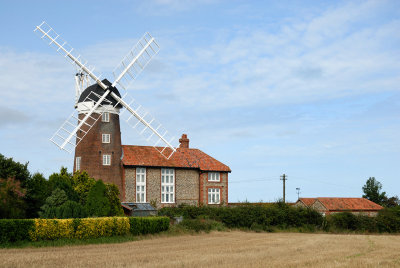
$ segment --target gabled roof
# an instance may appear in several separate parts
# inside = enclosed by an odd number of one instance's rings
[[[298,202],[300,201],[306,205],[308,207],[309,207],[315,202],[316,198],[299,198]]]
[[[220,171],[231,172],[231,169],[226,165],[217,160],[198,149],[190,148],[177,148],[177,151],[172,155],[170,159],[167,159],[158,152],[154,147],[148,146],[122,145],[123,153],[123,157],[122,162],[124,166],[134,166],[157,167],[192,168],[204,171]]]
[[[379,210],[383,209],[383,207],[367,199],[363,198],[333,198],[323,197],[319,197],[315,199],[317,200],[323,204],[328,210],[333,211],[357,210]]]

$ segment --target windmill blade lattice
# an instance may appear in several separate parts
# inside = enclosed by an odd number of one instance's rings
[[[133,113],[126,109],[121,112],[120,117],[123,119],[145,139],[147,143],[151,144],[154,148],[158,150],[162,155],[168,159],[171,157],[176,150],[174,145],[175,139],[150,113],[132,97],[126,94],[122,97],[126,103],[124,106],[128,106],[135,112]],[[143,124],[141,120],[145,121],[148,124]]]
[[[69,117],[56,133],[52,136],[51,141],[61,148],[69,152],[73,150],[90,130],[102,114],[101,109],[106,97],[109,95],[119,104],[123,106],[131,114],[126,121],[131,124],[134,117],[138,121],[133,125],[135,129],[138,129],[138,125],[142,124],[142,129],[138,132],[142,135],[145,135],[145,139],[153,145],[164,156],[169,159],[176,150],[171,141],[173,140],[169,138],[169,133],[163,128],[161,124],[157,123],[153,117],[149,118],[148,112],[147,114],[141,106],[134,106],[132,109],[131,105],[114,93],[116,83],[125,89],[134,80],[149,62],[153,56],[157,54],[159,50],[159,46],[151,35],[147,33],[140,39],[138,43],[128,54],[114,71],[115,80],[111,86],[108,86],[101,81],[100,78],[93,73],[94,67],[89,66],[87,61],[83,60],[80,55],[76,56],[76,53],[73,53],[74,49],[55,32],[47,23],[44,22],[36,27],[34,31],[40,33],[43,40],[48,40],[50,46],[52,46],[65,57],[70,58],[80,69],[91,77],[105,92],[101,97],[98,94],[97,99],[93,97],[87,101],[91,104],[89,109],[83,113],[84,117],[80,118],[74,114]],[[77,140],[75,144],[71,141],[74,137]],[[121,71],[120,75],[116,75],[117,70]],[[79,124],[74,128],[74,122]]]
[[[138,42],[132,49],[124,58],[118,66],[114,69],[113,73],[115,80],[112,85],[115,86],[117,84],[126,90],[131,82],[137,77],[150,61],[159,51],[159,47],[154,38],[147,32]]]
[[[91,129],[102,115],[105,112],[104,105],[112,105],[112,103],[106,99],[98,103],[102,97],[94,92],[91,92],[84,100],[83,102],[79,103],[81,110],[86,110],[86,114],[81,114],[81,117],[85,116],[88,119],[79,118],[78,112],[75,110],[67,119],[61,126],[53,135],[50,139],[52,142],[60,148],[70,153],[72,153],[75,148]],[[97,103],[96,113],[93,112],[96,105]],[[75,143],[74,144],[73,139],[75,139]]]

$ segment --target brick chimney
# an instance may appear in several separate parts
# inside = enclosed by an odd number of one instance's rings
[[[180,143],[179,148],[189,148],[189,139],[187,138],[187,134],[182,134],[182,136],[179,140]]]

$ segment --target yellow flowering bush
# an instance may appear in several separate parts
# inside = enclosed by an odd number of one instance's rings
[[[52,240],[62,238],[74,238],[74,230],[73,219],[34,219],[34,228],[29,233],[30,240],[34,241],[41,240]]]
[[[130,227],[128,218],[124,217],[102,217],[100,218],[87,218],[81,219],[79,225],[78,225],[75,233],[75,237],[81,239],[103,237],[107,236],[120,235],[124,235],[129,233],[129,229]]]

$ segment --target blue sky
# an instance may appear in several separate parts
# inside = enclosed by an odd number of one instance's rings
[[[200,149],[231,167],[229,194],[229,201],[274,201],[282,196],[282,183],[278,176],[287,173],[287,200],[297,200],[296,187],[301,187],[301,196],[358,197],[362,195],[362,187],[369,176],[375,176],[389,195],[399,195],[400,125],[400,1],[200,1],[170,0],[148,1],[6,1],[0,0],[0,21],[3,29],[0,38],[0,90],[2,97],[0,108],[0,153],[21,162],[28,162],[31,172],[39,171],[47,176],[62,166],[72,167],[73,156],[61,151],[48,140],[73,110],[75,68],[42,41],[33,32],[34,27],[44,20],[88,60],[103,77],[111,77],[111,72],[127,52],[146,31],[150,32],[157,40],[161,50],[130,88],[129,93],[149,110],[171,132],[178,138],[182,133],[187,133],[192,147]],[[122,140],[124,144],[144,144],[135,131],[122,123]]]

